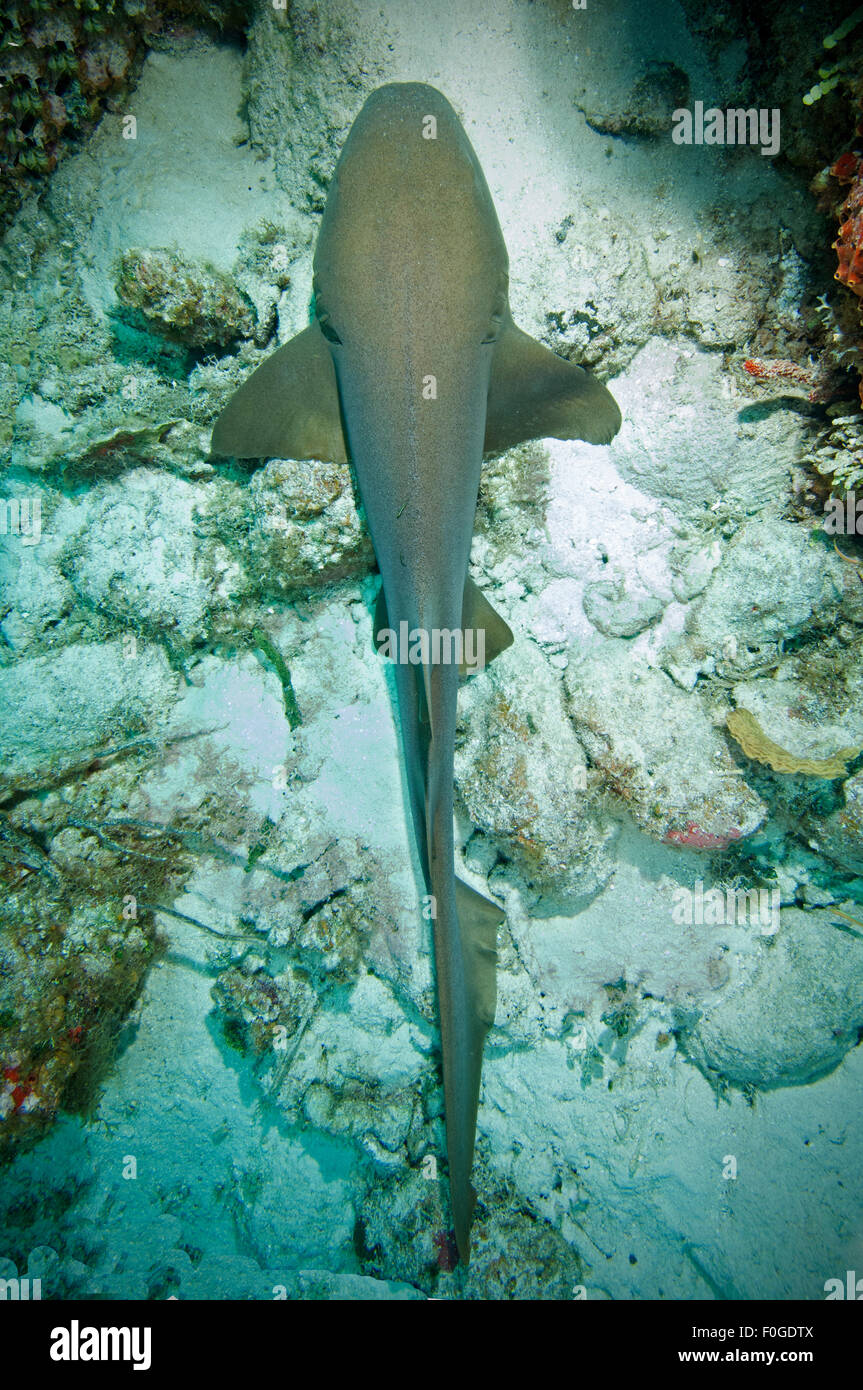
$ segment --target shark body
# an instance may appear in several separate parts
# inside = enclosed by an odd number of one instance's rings
[[[315,322],[263,363],[236,392],[213,429],[212,452],[239,457],[315,458],[353,463],[382,579],[375,631],[404,624],[423,633],[481,630],[487,660],[511,643],[513,634],[468,578],[468,563],[483,453],[543,435],[608,443],[620,426],[620,413],[610,393],[584,370],[558,357],[515,327],[509,310],[507,253],[488,187],[471,144],[449,102],[433,87],[414,83],[385,85],[369,97],[350,130],[331,183],[314,257]],[[432,905],[451,1201],[459,1257],[467,1263],[475,1195],[471,1182],[484,1039],[495,1011],[496,933],[504,913],[454,875],[453,771],[459,665],[431,657],[419,664],[396,662],[396,683],[406,778],[421,870]]]

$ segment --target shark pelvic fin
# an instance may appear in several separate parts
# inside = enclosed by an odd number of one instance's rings
[[[473,673],[493,659],[513,643],[513,634],[507,623],[495,610],[472,579],[468,577],[465,583],[462,614],[462,632],[471,634],[471,640],[462,639],[462,655],[471,653],[474,659],[473,663],[462,662],[460,669],[461,677]],[[373,635],[376,648],[383,656],[393,656],[391,630],[383,584],[381,584],[376,601],[373,626]],[[481,631],[483,635],[481,661],[477,664],[480,652],[478,635]]]
[[[472,630],[475,634],[482,630],[484,636],[484,662],[488,663],[513,643],[513,634],[507,623],[497,612],[472,579],[468,576],[466,580],[463,600],[462,625],[464,631]],[[462,664],[461,676],[468,674],[473,669]],[[475,635],[472,650],[477,651]]]
[[[621,425],[620,410],[610,392],[586,370],[563,359],[523,332],[509,319],[495,347],[489,391],[484,449],[488,452],[500,451],[534,438],[580,439],[593,444],[609,444]]]
[[[278,349],[257,368],[237,390],[216,421],[212,436],[211,453],[239,458],[268,458],[314,459],[338,463],[348,462],[334,367],[326,342],[316,322]]]

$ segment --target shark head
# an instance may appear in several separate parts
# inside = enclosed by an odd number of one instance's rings
[[[433,88],[420,84],[392,84],[373,92],[354,123],[334,172],[314,258],[316,317],[333,359],[349,449],[361,483],[362,498],[391,607],[425,630],[445,626],[447,614],[460,607],[471,538],[485,428],[485,412],[494,348],[507,316],[508,257],[489,191],[473,150],[449,101]],[[411,553],[406,574],[399,557]],[[394,533],[393,512],[400,512]]]
[[[429,85],[411,83],[386,85],[371,95],[350,130],[331,183],[314,259],[317,318],[332,344],[387,355],[395,341],[411,340],[418,354],[444,342],[450,350],[474,350],[478,344],[491,345],[500,332],[507,304],[508,258],[492,199],[475,153],[449,101]]]

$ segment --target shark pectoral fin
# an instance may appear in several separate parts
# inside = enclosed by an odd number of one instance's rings
[[[500,451],[534,438],[580,439],[593,444],[608,444],[620,428],[621,413],[611,393],[586,370],[561,358],[519,329],[510,319],[495,346],[489,390],[484,448],[486,452]]]
[[[497,928],[504,921],[505,913],[497,904],[486,898],[457,877],[455,883],[456,906],[464,955],[468,996],[479,1024],[480,1048],[486,1031],[494,1022],[496,1002]]]
[[[473,580],[468,576],[465,584],[462,615],[462,626],[465,637],[463,644],[463,653],[473,652],[474,663],[463,661],[459,671],[462,677],[475,672],[510,646],[515,638],[507,623],[496,611]],[[481,631],[483,635],[483,648],[480,654],[478,635]]]
[[[211,453],[239,458],[268,458],[315,459],[338,463],[347,463],[347,452],[341,418],[335,370],[324,338],[316,322],[276,351],[258,367],[236,391],[216,421],[212,434]]]

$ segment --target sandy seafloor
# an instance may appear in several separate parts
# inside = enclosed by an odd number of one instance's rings
[[[676,147],[666,135],[612,135],[594,127],[626,104],[646,61],[673,62],[688,75],[693,99],[730,90],[746,55],[734,42],[710,56],[675,3],[465,6],[403,2],[257,10],[248,51],[190,32],[153,51],[129,100],[138,138],[125,141],[114,111],[13,222],[2,252],[4,290],[33,298],[39,339],[14,408],[8,495],[44,495],[40,545],[7,535],[0,747],[21,835],[42,816],[41,846],[72,885],[64,902],[84,940],[93,896],[119,920],[135,876],[131,841],[105,828],[125,816],[152,828],[136,851],[177,855],[177,876],[141,891],[141,914],[163,937],[88,1114],[63,1114],[0,1169],[0,1272],[40,1275],[53,1296],[224,1298],[436,1296],[681,1299],[823,1299],[825,1281],[863,1267],[862,947],[848,916],[863,914],[863,851],[840,813],[860,789],[773,772],[746,759],[722,727],[730,704],[751,708],[782,745],[816,758],[863,742],[858,653],[863,613],[858,579],[788,506],[818,421],[796,400],[767,404],[739,369],[744,355],[786,357],[828,233],[802,177],[757,151]],[[514,648],[467,688],[458,764],[460,845],[471,881],[503,902],[497,1024],[486,1045],[475,1179],[480,1198],[470,1272],[446,1270],[447,1197],[429,948],[406,825],[391,680],[370,644],[375,583],[349,495],[290,517],[293,571],[279,580],[280,474],[206,463],[211,420],[260,354],[235,362],[221,346],[178,382],[117,325],[116,258],[130,248],[165,248],[234,275],[283,342],[307,322],[316,211],[309,168],[328,168],[364,95],[381,81],[410,79],[438,85],[458,109],[488,178],[510,254],[512,312],[523,328],[590,360],[620,402],[625,424],[609,449],[550,441],[492,463],[473,556],[475,577],[517,633]],[[679,890],[700,882],[781,892],[780,929],[675,921]],[[76,318],[105,342],[85,390],[68,364],[51,373],[51,330]],[[87,451],[132,418],[131,429],[186,419],[185,427],[101,470]],[[242,251],[251,230],[272,221],[291,270],[287,286]],[[304,723],[290,729],[278,669],[245,635],[262,625],[286,660]],[[79,767],[100,752],[146,734],[148,750],[97,769],[97,791]],[[254,1010],[284,1026],[282,1049],[253,1045]],[[337,945],[320,934],[333,893],[350,904]],[[21,791],[61,783],[41,810]],[[180,826],[186,839],[153,840],[155,824]],[[313,863],[307,897],[287,873]],[[843,662],[843,700],[823,672]]]

